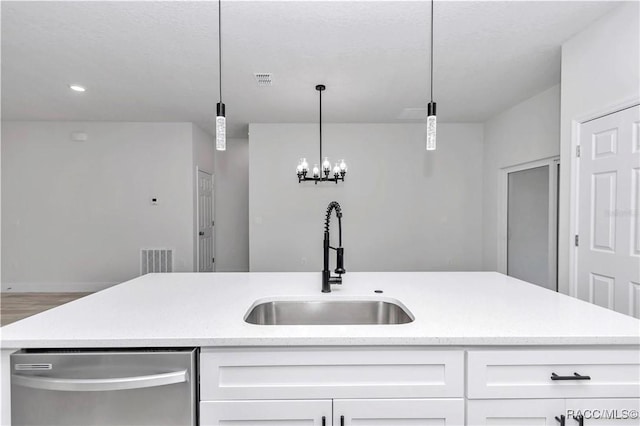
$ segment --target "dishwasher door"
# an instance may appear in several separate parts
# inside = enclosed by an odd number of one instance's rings
[[[99,351],[44,351],[40,352],[24,351],[11,355],[11,401],[13,426],[66,426],[70,425],[85,426],[159,426],[163,425],[180,426],[196,426],[197,386],[196,349],[179,350]]]

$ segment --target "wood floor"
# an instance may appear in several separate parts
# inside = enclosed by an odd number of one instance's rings
[[[92,293],[81,293],[77,292],[71,293],[9,293],[3,292],[0,296],[0,325],[3,326],[19,320],[36,314],[85,296]]]

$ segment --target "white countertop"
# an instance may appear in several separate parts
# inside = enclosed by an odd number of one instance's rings
[[[199,273],[149,274],[1,328],[3,348],[235,346],[294,345],[445,345],[466,346],[491,345],[640,345],[640,321],[618,313],[493,272],[394,272],[390,273],[346,273],[343,286],[334,286],[331,294],[321,294],[321,273]],[[337,298],[373,298],[394,299],[402,303],[415,317],[415,322],[401,325],[301,326],[261,326],[244,323],[244,316],[256,300],[264,298],[281,298],[311,300]],[[378,289],[384,291],[382,295],[373,293]]]

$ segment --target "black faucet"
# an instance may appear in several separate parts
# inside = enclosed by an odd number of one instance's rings
[[[327,293],[331,292],[331,284],[342,284],[342,274],[346,273],[344,266],[344,250],[342,246],[342,235],[341,224],[342,214],[340,204],[334,201],[329,204],[326,212],[324,236],[323,247],[324,261],[322,275],[322,292]],[[330,246],[329,229],[330,221],[330,217],[333,210],[335,210],[338,221],[339,240],[337,248]],[[336,250],[337,256],[335,273],[339,275],[333,278],[329,269],[329,249]]]

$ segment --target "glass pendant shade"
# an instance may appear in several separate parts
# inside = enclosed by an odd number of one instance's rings
[[[436,116],[429,116],[427,119],[427,133],[426,146],[426,150],[436,150]]]
[[[436,130],[437,126],[436,111],[436,107],[435,103],[431,102],[428,105],[427,129],[426,142],[426,150],[431,151],[436,149]]]
[[[218,103],[217,106],[216,129],[216,149],[219,151],[226,151],[226,121],[224,104]]]

